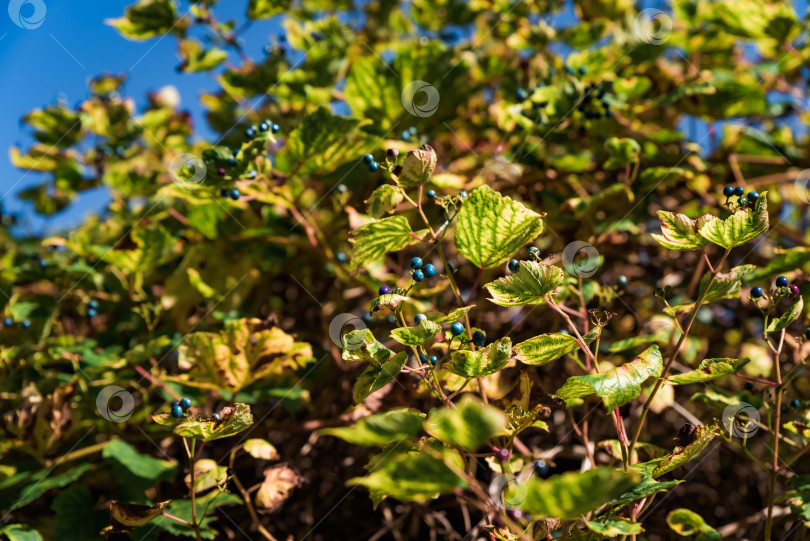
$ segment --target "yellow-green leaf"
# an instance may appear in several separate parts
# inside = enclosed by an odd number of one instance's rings
[[[533,304],[540,304],[545,302],[543,298],[564,282],[564,272],[558,267],[537,261],[521,261],[519,270],[515,273],[501,278],[484,286],[492,296],[491,302],[506,307]]]
[[[667,381],[673,384],[680,385],[708,381],[716,379],[724,375],[732,374],[737,372],[746,364],[751,360],[747,358],[738,359],[728,358],[712,358],[703,360],[697,369],[687,372],[670,376]]]
[[[510,358],[511,350],[511,340],[508,336],[475,351],[463,350],[454,352],[446,366],[449,371],[457,375],[468,378],[476,378],[491,375],[505,366]]]
[[[767,192],[763,192],[757,200],[753,210],[746,208],[740,209],[724,220],[711,216],[699,227],[698,232],[705,239],[724,248],[730,249],[749,242],[767,230],[769,226],[769,217],[767,209]]]
[[[547,363],[555,360],[578,349],[577,339],[573,336],[565,333],[552,333],[537,336],[515,345],[514,348],[517,360],[527,364],[541,366]],[[586,344],[591,343],[595,338],[597,333],[596,328],[582,337]]]
[[[446,407],[432,410],[424,424],[426,431],[435,436],[441,441],[460,447],[472,452],[476,450],[492,437],[505,430],[507,418],[499,409],[485,404],[480,399],[469,394],[465,394],[455,407]]]

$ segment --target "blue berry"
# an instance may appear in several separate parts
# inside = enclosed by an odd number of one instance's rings
[[[94,299],[90,299],[92,300],[88,301],[88,307],[94,309],[98,309],[99,305],[98,301]]]
[[[449,263],[448,262],[446,271],[449,271],[449,274],[451,274],[455,273],[456,270],[454,265],[451,263]]]
[[[262,132],[266,132],[269,131],[270,127],[269,123],[267,121],[263,121],[259,126],[259,130]]]
[[[466,199],[468,197],[468,193],[465,191],[461,191],[459,194],[462,199]]]
[[[394,316],[392,315],[388,315],[386,319],[389,324],[395,324],[396,322],[396,320]]]
[[[24,320],[22,323],[22,327],[26,329],[30,328],[31,326],[31,322],[28,320]]]
[[[622,275],[618,278],[617,282],[620,287],[626,287],[628,283],[628,280],[626,276]]]
[[[514,273],[518,271],[519,267],[519,261],[515,259],[513,259],[509,261],[508,265],[508,269],[512,272]]]
[[[240,199],[241,193],[238,189],[234,188],[232,189],[231,189],[229,193],[229,197],[235,201]]]
[[[347,255],[343,252],[341,251],[336,253],[336,260],[340,263],[346,263],[348,259]]]
[[[275,134],[280,132],[280,127],[278,124],[274,123],[272,124],[271,125],[271,131],[274,135]]]
[[[570,334],[567,330],[563,329],[559,331],[558,330],[559,334],[570,335]]]
[[[800,406],[800,401],[797,399],[793,399],[791,402],[791,407],[795,409],[798,409]]]
[[[805,338],[808,340],[810,340],[810,328],[809,328],[805,330]],[[7,319],[6,321],[8,321]]]
[[[410,261],[410,267],[412,270],[416,270],[421,269],[423,264],[423,260],[419,257],[413,257]]]
[[[362,317],[362,319],[365,323],[370,324],[373,320],[373,318],[370,313],[366,312]]]
[[[750,382],[745,382],[744,386],[745,390],[750,391],[754,388],[752,383]]]
[[[483,346],[486,340],[486,336],[484,332],[480,331],[475,331],[472,335],[472,340],[473,344],[479,347]]]
[[[212,420],[216,421],[217,422],[221,421],[221,415],[218,413],[213,413],[212,416]]]
[[[12,319],[7,317],[3,321],[4,327],[8,328],[13,326],[13,321]],[[807,330],[810,332],[810,329]]]
[[[760,298],[764,295],[764,292],[762,288],[758,286],[756,286],[752,288],[750,292],[750,296],[755,299]]]
[[[743,196],[745,192],[744,188],[738,186],[734,188],[734,195],[737,196]]]
[[[437,274],[437,270],[433,264],[426,264],[422,269],[423,272],[426,277],[433,277]]]
[[[787,405],[783,404],[782,404],[780,408],[781,412],[782,413],[784,414],[788,412],[788,408]]]
[[[224,198],[229,196],[229,190],[226,188],[222,188],[220,191],[220,196]]]
[[[40,259],[38,263],[39,267],[42,269],[44,269],[48,267],[49,263],[46,259]]]
[[[417,270],[413,272],[412,277],[415,282],[421,282],[425,277],[423,271],[419,270]]]
[[[257,172],[254,168],[253,170],[249,170],[246,175],[246,178],[249,179],[255,179],[258,173]]]
[[[421,363],[423,363],[423,364],[428,362],[428,357],[421,353],[419,353],[419,358]]]
[[[730,197],[734,195],[734,187],[730,186],[725,186],[723,190],[723,194],[727,197]]]
[[[520,102],[527,100],[529,96],[527,91],[526,90],[522,88],[518,88],[515,95],[516,99],[516,101],[522,101]]]
[[[464,331],[464,326],[462,323],[458,322],[454,322],[451,327],[451,333],[453,336],[457,336],[463,333]]]
[[[170,405],[172,408],[178,406],[176,407],[180,407],[180,401],[178,400],[173,400]]]
[[[183,416],[184,412],[181,406],[177,405],[179,406],[173,406],[171,409],[171,416],[175,418],[180,418]]]
[[[254,138],[257,134],[256,128],[253,125],[245,130],[245,135],[249,138]]]
[[[185,397],[182,397],[180,401],[180,405],[181,407],[184,411],[189,409],[192,405],[192,404],[191,400]]]
[[[427,198],[431,200],[435,199],[436,195],[436,191],[432,189],[428,189],[426,193]]]
[[[789,281],[786,277],[782,276],[780,276],[776,279],[776,283],[775,281],[777,287],[786,287],[789,285]]]
[[[438,358],[435,356],[430,356],[429,359],[430,364],[434,366],[438,363]]]
[[[547,463],[543,460],[539,460],[534,463],[533,467],[535,474],[539,477],[543,478],[547,477],[550,472],[550,469]]]
[[[344,194],[348,192],[348,187],[344,184],[338,184],[336,187],[337,192],[340,194]]]
[[[379,164],[376,162],[372,162],[372,163],[368,165],[368,170],[373,173],[374,172],[378,171],[379,167]]]
[[[379,295],[386,295],[391,293],[391,291],[390,287],[386,285],[381,285],[378,291]]]
[[[363,156],[362,160],[365,165],[369,165],[374,162],[374,158],[372,154],[368,153]]]
[[[748,203],[748,199],[745,197],[740,197],[739,201],[738,202],[740,206],[746,206]]]
[[[418,314],[414,317],[414,321],[417,325],[418,324],[427,319],[425,315],[423,314]]]
[[[747,197],[750,202],[756,202],[759,197],[759,196],[758,192],[753,192],[753,191],[749,193]]]
[[[88,308],[86,312],[87,317],[92,318],[96,317],[98,314],[97,310],[92,308]]]
[[[237,161],[233,158],[230,158],[227,163],[229,167],[233,167],[237,165]]]

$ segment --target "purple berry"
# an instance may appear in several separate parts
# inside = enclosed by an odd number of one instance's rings
[[[500,448],[495,451],[496,458],[501,461],[505,461],[509,459],[510,453],[508,449],[507,449]]]
[[[391,293],[391,291],[390,287],[386,285],[381,285],[378,291],[380,296],[381,295],[386,295]]]
[[[794,297],[798,295],[800,291],[799,290],[798,286],[792,284],[792,285],[789,286],[790,293],[792,297]]]

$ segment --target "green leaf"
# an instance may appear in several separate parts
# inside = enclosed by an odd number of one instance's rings
[[[201,44],[196,41],[189,39],[184,39],[179,42],[180,56],[183,60],[178,70],[185,72],[193,72],[208,71],[218,66],[227,59],[227,52],[221,49],[214,47],[208,49],[204,49]]]
[[[355,269],[368,262],[380,260],[387,253],[401,250],[410,245],[414,244],[418,241],[412,236],[412,231],[407,219],[403,216],[397,215],[365,224],[352,231],[350,241],[354,246],[351,262],[351,268]]]
[[[392,352],[381,343],[377,341],[370,330],[366,329],[356,329],[343,336],[343,349],[342,356],[343,360],[354,362],[366,361],[376,366],[390,359]]]
[[[220,533],[211,526],[216,519],[215,512],[218,507],[243,503],[240,498],[230,493],[214,490],[203,496],[196,498],[197,521],[200,527],[200,537],[209,540],[217,539]],[[194,531],[190,526],[164,516],[160,516],[154,519],[153,524],[168,532],[176,539],[181,536],[196,538]],[[191,499],[173,500],[166,509],[166,513],[190,523],[193,519]],[[136,539],[141,539],[144,534],[132,536]]]
[[[247,15],[249,19],[255,20],[268,18],[285,12],[290,8],[291,0],[250,0],[248,6]]]
[[[555,360],[567,354],[579,349],[576,337],[563,333],[553,333],[540,335],[515,345],[514,350],[516,355],[516,359],[526,364],[541,366],[547,363]],[[597,334],[596,328],[582,337],[586,344],[591,343],[595,338]]]
[[[397,118],[401,117],[405,111],[402,104],[400,83],[393,75],[388,65],[375,55],[362,57],[353,62],[350,72],[346,79],[346,85],[344,93],[346,103],[351,109],[354,117],[372,119],[379,130],[389,130]]]
[[[170,259],[176,245],[176,241],[166,229],[158,225],[147,227],[137,227],[132,230],[131,237],[138,248],[128,250],[112,249],[102,246],[91,247],[91,252],[101,259],[124,270],[134,273],[147,271]]]
[[[34,501],[51,489],[64,487],[76,481],[91,468],[92,464],[84,462],[76,465],[55,475],[51,468],[43,469],[24,477],[26,485],[18,492],[0,500],[0,508],[8,512],[25,506]]]
[[[453,310],[446,315],[439,313],[427,313],[428,318],[435,323],[446,323],[460,320],[475,306],[466,306]]]
[[[338,437],[356,445],[369,446],[384,446],[390,443],[413,437],[419,433],[425,415],[417,410],[405,408],[389,410],[388,412],[369,416],[359,420],[355,425],[350,427],[328,428],[320,430],[320,434]]]
[[[717,424],[698,426],[696,429],[695,440],[684,448],[680,449],[661,460],[652,472],[652,477],[657,478],[680,467],[685,463],[694,458],[708,445],[717,434],[719,429]]]
[[[725,375],[736,373],[746,364],[751,360],[747,358],[738,359],[728,358],[713,358],[706,359],[700,363],[699,367],[695,370],[680,374],[670,376],[667,380],[671,384],[682,385],[713,380]]]
[[[652,234],[653,238],[660,244],[666,248],[678,250],[695,250],[700,249],[707,245],[709,241],[699,235],[698,231],[703,224],[708,220],[708,216],[704,216],[697,220],[693,220],[684,214],[678,214],[666,211],[659,210],[658,215],[661,220],[661,234]]]
[[[279,458],[279,454],[275,447],[268,441],[260,438],[252,438],[245,441],[243,448],[246,452],[254,458],[264,460],[276,460]]]
[[[769,226],[769,218],[767,208],[767,192],[763,192],[757,200],[754,210],[746,208],[738,210],[732,215],[724,220],[711,216],[697,229],[700,235],[711,242],[727,249],[742,245],[752,240],[767,230]]]
[[[645,475],[641,482],[633,488],[613,499],[610,503],[615,505],[635,502],[659,492],[669,491],[668,490],[682,482],[682,480],[676,480],[661,482],[656,481],[651,475]]]
[[[702,517],[696,513],[690,510],[681,508],[671,511],[667,517],[667,523],[673,531],[683,536],[690,536],[699,534],[695,541],[709,541],[718,540],[722,538],[719,532],[707,525]]]
[[[288,136],[285,149],[278,155],[277,168],[289,173],[295,171],[297,175],[304,177],[319,173],[331,172],[347,161],[354,160],[373,144],[371,136],[360,130],[362,121],[334,115],[326,108],[322,107],[305,118]]]
[[[171,461],[166,461],[155,458],[148,455],[141,454],[133,447],[122,440],[113,440],[103,450],[102,455],[104,458],[118,462],[133,474],[138,477],[156,482],[159,480],[164,480],[169,481],[173,477],[178,463]]]
[[[170,32],[176,24],[177,16],[174,3],[170,0],[139,0],[138,2],[126,8],[124,17],[113,19],[106,19],[105,23],[114,27],[126,38],[134,40],[145,40],[158,35]]]
[[[221,421],[186,419],[175,425],[172,431],[179,436],[195,438],[204,441],[210,441],[235,435],[249,428],[253,423],[253,419],[249,405],[242,403],[237,403],[232,406],[227,406],[220,409]],[[153,420],[158,423],[164,425],[173,423],[173,418],[168,414],[153,415]]]
[[[457,228],[455,236],[455,243],[460,253],[478,267],[489,268],[496,267],[505,263],[517,252],[527,244],[535,239],[543,230],[542,216],[508,197],[500,195],[486,184],[473,190],[457,215]]]
[[[640,524],[622,519],[609,519],[602,522],[586,521],[587,527],[592,531],[603,536],[607,536],[614,537],[624,535],[632,535],[641,533],[643,529]]]
[[[626,404],[638,397],[641,391],[641,384],[650,377],[660,377],[663,367],[663,360],[657,344],[648,348],[632,361],[598,375],[572,376],[555,394],[565,400],[582,397],[595,393],[602,399],[608,412]]]
[[[423,319],[418,325],[411,327],[402,327],[391,330],[391,338],[403,345],[408,346],[422,346],[427,342],[435,337],[441,330],[441,326],[427,319]]]
[[[635,139],[629,138],[624,138],[610,137],[605,143],[604,147],[608,152],[609,156],[604,166],[607,170],[617,169],[629,165],[638,163],[641,151],[641,147]]]
[[[446,449],[439,458],[425,451],[403,452],[382,461],[367,477],[349,479],[347,485],[362,485],[385,496],[389,496],[406,501],[424,501],[432,499],[440,494],[451,493],[457,489],[466,487],[465,481],[459,477],[446,465],[444,461],[453,461],[456,468],[463,469],[458,454]]]
[[[27,525],[21,524],[12,524],[3,527],[0,532],[7,537],[9,541],[43,541],[43,539],[39,532]]]
[[[451,372],[457,375],[468,378],[476,378],[490,375],[498,371],[506,365],[511,355],[511,340],[508,336],[475,351],[462,350],[452,353],[450,359],[446,364],[446,368]]]
[[[370,395],[385,386],[395,378],[407,361],[407,353],[403,351],[398,353],[386,361],[378,365],[373,365],[366,369],[359,377],[354,386],[353,393],[354,402],[358,404],[362,402]]]
[[[767,278],[805,267],[810,261],[810,248],[804,247],[798,247],[786,249],[779,247],[774,247],[775,256],[768,262],[768,265],[762,268],[758,268],[745,276],[742,282],[749,284]]]
[[[437,156],[435,150],[430,146],[425,144],[420,148],[409,151],[403,162],[401,171],[397,174],[392,174],[392,178],[399,184],[406,187],[424,184],[429,180],[437,164]]]
[[[783,313],[780,317],[770,321],[765,331],[767,333],[772,333],[780,331],[786,328],[800,317],[803,311],[804,304],[803,297],[799,296],[789,309]]]
[[[466,393],[455,407],[444,407],[440,409],[433,409],[424,424],[426,431],[436,436],[440,441],[464,448],[469,451],[474,452],[495,435],[505,430],[507,419],[503,412],[496,408],[485,404],[476,397]]]
[[[531,304],[540,304],[545,302],[544,297],[550,294],[554,289],[562,284],[564,280],[563,270],[553,265],[547,265],[538,261],[524,261],[520,261],[520,269],[515,273],[501,278],[484,286],[492,296],[491,301],[498,305],[507,307]]]
[[[54,538],[63,541],[84,541],[97,538],[98,534],[108,523],[108,514],[102,510],[95,509],[95,499],[88,487],[77,483],[65,489],[61,490],[55,498],[51,507],[55,514]]]
[[[638,484],[642,476],[636,472],[627,473],[605,467],[601,467],[581,472],[569,472],[553,476],[545,480],[532,477],[525,484],[516,486],[515,496],[519,496],[525,489],[525,500],[521,506],[524,511],[531,513],[534,518],[578,519],[583,515],[600,507]]]
[[[404,200],[404,192],[401,187],[388,184],[384,184],[377,188],[365,202],[368,206],[368,214],[377,220],[398,206]]]

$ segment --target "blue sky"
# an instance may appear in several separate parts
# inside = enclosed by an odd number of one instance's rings
[[[93,0],[44,0],[47,10],[43,24],[35,29],[24,29],[15,25],[4,9],[0,14],[0,68],[3,80],[0,86],[0,149],[0,195],[5,211],[22,214],[22,230],[37,232],[75,223],[89,211],[102,207],[107,198],[104,188],[84,194],[66,210],[50,218],[42,218],[31,211],[30,205],[18,200],[14,195],[25,187],[38,183],[42,177],[35,173],[28,174],[13,167],[8,159],[8,148],[15,145],[26,148],[31,144],[30,130],[20,123],[21,116],[32,109],[44,106],[61,98],[73,106],[87,97],[89,78],[104,72],[127,75],[126,94],[134,98],[140,107],[145,101],[147,92],[169,84],[177,87],[182,97],[182,107],[192,112],[200,137],[208,136],[198,97],[204,91],[216,89],[216,82],[208,74],[179,74],[174,69],[179,64],[174,37],[157,38],[143,42],[128,41],[104,23],[104,19],[122,16],[129,1]],[[268,38],[281,32],[280,20],[276,19],[255,22],[244,35],[248,55],[258,57]],[[231,0],[216,6],[216,13],[220,20],[232,18],[242,22],[247,2]]]
[[[30,131],[19,122],[26,111],[52,103],[61,98],[72,106],[86,98],[88,80],[95,75],[106,72],[127,75],[125,93],[143,105],[147,92],[172,84],[180,91],[183,108],[192,112],[199,137],[208,136],[198,97],[204,91],[217,89],[215,81],[208,74],[179,74],[174,70],[178,63],[175,38],[169,37],[137,42],[125,40],[103,20],[122,16],[125,7],[135,1],[91,0],[40,0],[46,3],[47,11],[42,25],[35,29],[24,29],[15,25],[6,13],[0,13],[0,64],[3,81],[0,85],[0,150],[0,202],[5,210],[21,215],[21,231],[40,233],[77,223],[87,213],[103,207],[108,198],[104,188],[85,193],[66,210],[52,217],[44,218],[32,212],[30,206],[14,197],[20,190],[40,181],[39,174],[19,171],[10,164],[7,149],[14,145],[27,148],[31,142]],[[282,31],[279,17],[253,23],[243,35],[245,50],[256,59],[270,38]],[[215,10],[220,21],[232,18],[242,22],[247,0],[220,1]],[[794,0],[794,6],[801,18],[807,10],[808,0]],[[641,7],[664,7],[664,0],[644,0]],[[567,24],[572,17],[569,10],[554,20],[558,24]],[[705,131],[705,126],[698,126],[698,133],[689,134],[698,140]]]

